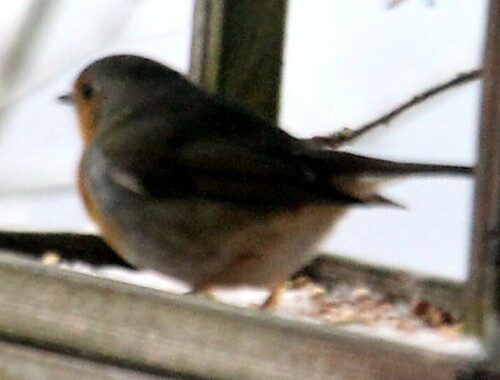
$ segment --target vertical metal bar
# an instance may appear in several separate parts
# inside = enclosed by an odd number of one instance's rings
[[[467,286],[466,315],[466,325],[468,332],[481,335],[490,351],[490,365],[494,368],[500,370],[500,215],[500,0],[491,0],[490,4],[484,70],[484,82],[479,143],[479,160],[477,166],[477,179],[475,196],[474,227],[472,241],[472,252],[470,264],[470,275]]]
[[[221,94],[228,99],[253,110],[267,119],[275,121],[278,113],[284,37],[287,0],[268,0],[264,1],[246,0],[196,0],[192,46],[190,75],[192,80],[208,91]]]

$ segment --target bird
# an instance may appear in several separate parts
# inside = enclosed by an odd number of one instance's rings
[[[351,208],[375,205],[399,206],[377,192],[382,184],[392,179],[410,175],[446,173],[470,176],[474,169],[466,166],[406,163],[367,157],[312,144],[290,135],[273,123],[217,95],[202,90],[177,71],[151,59],[134,55],[112,55],[97,60],[86,67],[77,77],[69,94],[60,98],[74,104],[83,145],[83,151],[78,170],[78,190],[89,216],[97,225],[101,236],[125,261],[138,268],[152,269],[188,284],[192,293],[206,293],[215,288],[247,285],[267,288],[271,292],[261,308],[270,308],[278,303],[289,276],[310,261],[319,242]]]

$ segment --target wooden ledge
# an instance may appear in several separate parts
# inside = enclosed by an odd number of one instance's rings
[[[418,348],[408,344],[398,344],[379,338],[374,338],[333,327],[277,318],[260,311],[234,308],[198,297],[178,296],[155,290],[42,265],[7,255],[0,255],[0,337],[53,351],[65,352],[100,363],[107,363],[152,374],[177,373],[205,378],[232,379],[307,379],[314,373],[315,379],[331,379],[335,374],[358,379],[453,379],[457,371],[467,365],[478,360],[478,356],[468,357]]]

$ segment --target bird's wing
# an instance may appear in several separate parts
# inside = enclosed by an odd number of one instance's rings
[[[367,201],[331,185],[329,179],[318,175],[314,168],[304,163],[294,151],[301,143],[277,128],[261,120],[244,117],[234,117],[225,113],[221,119],[209,120],[197,117],[190,125],[186,119],[174,121],[163,128],[156,128],[149,133],[144,127],[127,124],[129,131],[121,135],[116,131],[101,143],[110,166],[110,174],[116,183],[142,196],[161,199],[171,197],[194,197],[252,205],[262,205],[283,206],[308,202],[326,202],[342,204],[363,203]],[[131,130],[138,131],[135,137]]]
[[[313,171],[285,158],[255,151],[249,147],[228,145],[223,142],[205,142],[201,141],[189,144],[175,151],[170,155],[155,155],[140,161],[126,162],[122,160],[113,160],[111,172],[112,177],[118,184],[146,197],[162,198],[175,197],[193,197],[254,205],[278,205],[300,204],[304,202],[333,202],[342,204],[355,203],[363,203],[361,199],[331,186],[326,182],[318,179]]]
[[[325,202],[341,204],[396,204],[376,193],[377,185],[383,180],[410,174],[435,173],[470,174],[473,170],[468,167],[404,163],[370,158],[343,152],[311,148],[308,144],[294,138],[271,124],[250,114],[226,107],[214,113],[190,113],[159,119],[155,125],[149,117],[145,125],[140,125],[141,119],[134,122],[128,120],[125,133],[120,134],[119,128],[103,142],[103,149],[110,163],[112,178],[120,185],[140,195],[159,199],[171,197],[193,197],[254,205],[283,206],[308,202]]]
[[[340,204],[375,203],[394,204],[376,193],[377,185],[383,179],[417,173],[442,173],[471,174],[471,168],[454,166],[404,163],[374,159],[343,152],[320,149],[294,138],[270,123],[252,114],[227,104],[212,96],[201,95],[197,102],[168,102],[158,103],[158,108],[139,112],[123,125],[117,125],[98,139],[110,164],[111,177],[120,185],[140,195],[157,198],[178,197],[194,197],[255,205],[270,205],[283,206],[308,202],[327,202]]]

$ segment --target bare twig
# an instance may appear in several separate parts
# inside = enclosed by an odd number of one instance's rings
[[[387,5],[387,9],[395,8],[407,0],[391,0]]]
[[[391,0],[387,5],[387,9],[391,9],[396,7],[400,5],[405,2],[407,1],[405,0]],[[434,6],[434,0],[428,0],[428,6]]]
[[[312,137],[311,142],[330,147],[337,147],[346,142],[351,141],[379,126],[387,124],[407,110],[419,104],[440,93],[455,87],[480,78],[482,74],[482,69],[478,69],[460,74],[448,81],[433,87],[415,96],[410,100],[402,104],[389,112],[374,120],[357,128],[346,128],[340,131],[327,136]]]

